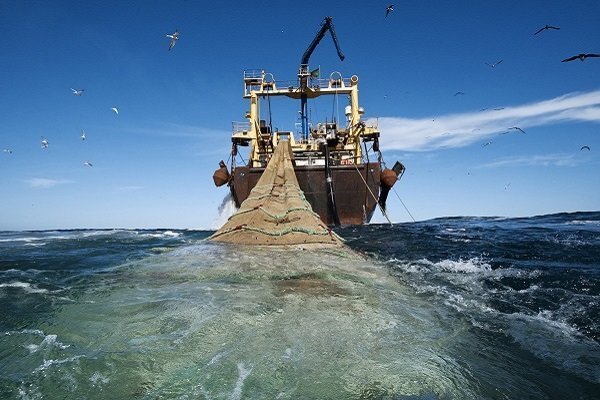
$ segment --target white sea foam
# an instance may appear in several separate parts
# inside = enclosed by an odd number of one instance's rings
[[[239,375],[235,386],[233,391],[230,396],[230,399],[235,400],[241,399],[243,385],[245,380],[250,374],[252,370],[252,367],[248,368],[242,363],[237,363],[238,371]]]
[[[32,243],[28,243],[24,244],[24,246],[35,247],[39,247],[47,245],[47,243],[45,242],[38,243],[30,242]]]
[[[25,242],[28,243],[36,241],[44,240],[46,238],[32,237],[16,237],[14,238],[6,238],[0,239],[0,243]]]
[[[181,233],[175,232],[168,230],[167,231],[156,233],[143,233],[139,236],[142,237],[163,238],[176,238],[181,236]]]
[[[33,372],[34,373],[40,372],[46,370],[51,367],[55,365],[59,365],[75,361],[85,356],[81,355],[76,356],[70,357],[63,359],[58,360],[52,359],[48,360],[44,360],[42,364],[36,368]]]
[[[4,283],[0,284],[0,288],[19,288],[24,290],[25,292],[33,294],[36,293],[48,293],[50,292],[46,289],[41,289],[31,285],[30,283],[16,281],[18,282]]]
[[[464,273],[476,273],[487,272],[491,271],[491,265],[478,258],[473,258],[468,260],[464,260],[460,259],[456,261],[452,260],[443,260],[434,264],[435,267],[443,271],[449,272]]]
[[[286,348],[286,349],[283,356],[282,357],[286,359],[289,359],[291,357],[292,353],[292,349],[290,348]]]
[[[70,345],[66,345],[61,342],[57,340],[57,335],[53,334],[48,334],[47,336],[44,332],[37,330],[32,330],[30,331],[22,331],[19,333],[28,333],[33,334],[37,336],[43,336],[44,338],[40,344],[30,344],[23,346],[31,353],[35,353],[42,349],[57,348],[63,350],[71,346]]]
[[[596,226],[600,226],[600,221],[596,220],[575,220],[567,222],[566,221],[566,225],[585,225]]]
[[[87,231],[82,233],[81,236],[85,238],[97,236],[101,236],[112,235],[118,233],[125,232],[124,230],[120,230],[116,229],[114,230],[107,230]]]
[[[106,384],[109,383],[110,379],[106,377],[101,373],[97,371],[92,374],[92,375],[89,379],[90,383],[91,381],[94,386],[101,386]]]
[[[399,264],[404,271],[411,273],[436,272],[445,272],[467,274],[472,274],[487,273],[492,271],[491,265],[478,257],[477,257],[466,260],[461,259],[455,260],[448,259],[439,261],[434,263],[426,259],[422,259],[412,262],[406,262],[393,258],[388,261],[392,263]]]
[[[218,353],[214,356],[212,358],[207,364],[207,366],[209,366],[218,363],[220,360],[222,358],[229,354],[229,352],[225,351],[226,352],[222,352]]]

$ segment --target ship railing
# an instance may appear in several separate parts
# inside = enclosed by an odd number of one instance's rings
[[[298,79],[290,80],[274,80],[272,74],[268,73],[261,69],[251,69],[249,70],[244,70],[244,81],[247,87],[259,87],[267,82],[270,83],[270,87],[274,86],[280,89],[292,91],[300,89]],[[308,79],[308,87],[315,89],[340,88],[349,88],[351,85],[351,78],[344,78],[338,73],[332,73],[329,78],[313,77]]]
[[[363,117],[362,119],[364,122],[366,127],[377,129],[378,129],[378,117]]]
[[[265,71],[261,69],[250,69],[248,70],[244,70],[243,75],[244,73],[244,80],[257,79],[262,79],[264,75]]]
[[[327,89],[331,88],[346,89],[351,86],[351,82],[350,78],[333,79],[323,78],[311,78],[309,80],[308,87],[314,90]],[[299,90],[298,80],[274,80],[273,83],[277,89],[282,90],[294,91]],[[260,85],[260,83],[251,82],[256,85]],[[247,78],[246,83],[250,82]]]
[[[250,123],[249,121],[245,121],[241,122],[234,121],[233,123],[232,121],[232,128],[233,134],[241,132],[246,132],[250,131]]]

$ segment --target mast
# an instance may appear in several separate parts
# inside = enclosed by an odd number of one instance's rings
[[[319,31],[304,53],[301,59],[298,75],[301,92],[301,107],[300,112],[301,116],[302,136],[303,141],[307,139],[308,125],[308,119],[307,100],[306,89],[308,84],[308,80],[311,75],[308,65],[309,59],[313,52],[328,30],[330,32],[340,60],[343,61],[345,57],[341,51],[334,28],[332,21],[332,17],[327,16],[322,23]]]

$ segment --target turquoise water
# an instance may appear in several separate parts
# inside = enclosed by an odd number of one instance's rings
[[[91,230],[0,233],[0,306],[4,312],[0,325],[0,398],[31,399],[54,398],[295,399],[431,399],[596,398],[600,392],[599,290],[600,219],[596,212],[515,220],[459,218],[389,226],[367,226],[341,229],[339,233],[348,239],[349,250],[316,250],[248,248],[204,242],[210,232],[166,230]]]

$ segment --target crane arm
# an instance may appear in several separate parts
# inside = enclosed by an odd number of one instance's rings
[[[324,36],[327,31],[329,30],[335,45],[339,59],[343,61],[345,57],[341,51],[334,28],[331,17],[327,16],[324,20],[319,31],[304,53],[301,59],[301,64],[308,64],[309,59],[313,52]]]

